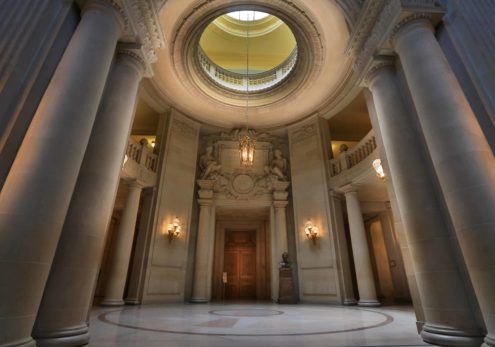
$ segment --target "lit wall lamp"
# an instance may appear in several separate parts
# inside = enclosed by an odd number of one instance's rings
[[[316,244],[316,239],[318,236],[319,229],[315,226],[313,226],[311,221],[307,221],[305,227],[305,233],[307,238],[312,240],[314,244],[315,242]]]
[[[175,238],[179,236],[181,231],[180,221],[178,217],[175,217],[172,223],[168,225],[168,234],[169,242],[170,242]]]
[[[380,159],[375,159],[372,163],[372,165],[376,173],[377,177],[381,178],[379,179],[384,179],[385,177],[385,175],[383,167]]]

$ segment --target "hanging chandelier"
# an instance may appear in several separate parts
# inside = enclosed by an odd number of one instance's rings
[[[251,167],[254,162],[254,157],[256,140],[253,135],[250,135],[248,124],[249,108],[249,85],[250,81],[249,74],[249,31],[250,19],[248,14],[246,37],[246,101],[245,117],[246,119],[245,130],[239,133],[239,149],[241,166],[247,167]],[[254,17],[254,11],[252,11],[253,15]]]

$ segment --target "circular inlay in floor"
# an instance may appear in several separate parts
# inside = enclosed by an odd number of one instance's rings
[[[282,307],[274,304],[233,305],[209,304],[207,305],[145,305],[135,308],[107,311],[98,315],[98,319],[102,322],[121,327],[145,331],[178,334],[214,336],[237,336],[241,337],[266,336],[299,336],[333,334],[371,329],[387,325],[393,322],[393,317],[385,313],[370,309],[352,308],[339,306],[309,305],[286,305]]]
[[[272,316],[284,314],[284,312],[282,311],[263,309],[240,309],[236,310],[217,310],[209,311],[210,314],[222,316],[237,317],[259,317]]]

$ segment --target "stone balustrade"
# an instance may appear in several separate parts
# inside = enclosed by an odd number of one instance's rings
[[[265,90],[275,86],[285,79],[293,69],[297,61],[297,47],[293,50],[287,59],[276,68],[260,73],[249,74],[246,78],[246,74],[236,73],[222,68],[209,59],[201,47],[198,47],[198,58],[202,69],[211,80],[222,87],[238,92],[246,92],[249,82],[249,92],[256,92]]]
[[[330,161],[330,176],[332,177],[336,176],[340,174],[344,171],[348,170],[360,163],[371,155],[375,150],[377,146],[375,137],[373,129],[354,147],[350,150],[346,151],[342,153],[338,156]]]
[[[135,179],[141,182],[144,187],[148,187],[155,186],[157,179],[158,156],[150,151],[146,146],[130,138],[129,138],[124,162],[121,174],[122,177],[126,179]]]

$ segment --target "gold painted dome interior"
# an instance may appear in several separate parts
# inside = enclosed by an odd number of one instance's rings
[[[249,85],[252,91],[267,89],[277,84],[287,77],[296,63],[297,59],[297,45],[295,37],[289,27],[282,20],[275,16],[264,12],[256,11],[234,11],[218,17],[209,24],[202,34],[199,43],[199,59],[204,71],[215,82],[229,89],[240,91],[248,84],[243,78],[249,74]]]

